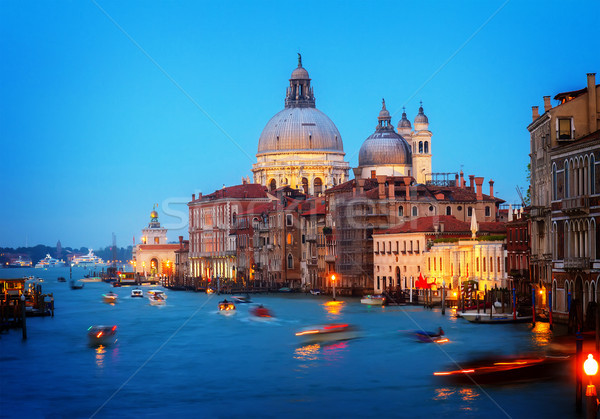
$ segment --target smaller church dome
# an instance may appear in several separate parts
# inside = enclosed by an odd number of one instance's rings
[[[403,110],[402,117],[398,125],[398,128],[407,128],[411,129],[412,128],[411,123],[408,119],[404,107]]]
[[[415,118],[415,124],[419,123],[422,124],[428,124],[428,119],[424,112],[422,105],[422,102],[417,115]]]

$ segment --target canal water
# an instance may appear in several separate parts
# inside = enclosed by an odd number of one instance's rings
[[[505,355],[543,350],[552,336],[547,324],[527,325],[479,325],[419,307],[368,307],[353,299],[342,298],[343,304],[329,305],[330,297],[299,294],[251,295],[254,302],[263,304],[274,312],[277,320],[257,323],[249,318],[247,305],[239,305],[235,317],[217,315],[217,303],[223,296],[167,290],[168,300],[165,306],[151,306],[146,298],[130,298],[130,287],[114,288],[105,283],[86,283],[82,290],[71,290],[68,283],[57,283],[57,276],[69,277],[68,267],[45,270],[23,269],[0,269],[0,278],[35,275],[44,279],[42,291],[55,294],[55,317],[28,318],[28,339],[22,342],[20,329],[0,334],[0,416],[77,418],[132,417],[264,418],[347,417],[476,417],[492,418],[570,417],[574,415],[574,384],[570,375],[560,380],[504,386],[455,386],[439,381],[432,372],[457,368],[455,364],[483,355]],[[305,325],[342,322],[358,326],[360,338],[327,345],[301,345],[294,333]],[[118,325],[118,342],[112,347],[95,349],[87,345],[86,329],[93,324]],[[441,325],[451,342],[442,345],[417,343],[405,332],[416,329],[436,330]],[[103,304],[101,295],[111,290],[119,295],[118,304]],[[81,271],[74,270],[74,278],[83,276]]]

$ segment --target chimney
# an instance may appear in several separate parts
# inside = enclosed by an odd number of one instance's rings
[[[192,201],[196,200],[195,199],[195,194],[192,194]]]
[[[358,168],[354,168],[352,169],[354,174],[355,179],[358,179],[362,177],[362,169]]]
[[[441,234],[442,233],[444,233],[445,227],[445,226],[444,222],[440,222],[439,225]]]
[[[474,192],[474,180],[475,176],[473,175],[469,175],[469,190],[473,192]]]
[[[493,188],[494,182],[495,181],[491,180],[489,182],[490,187],[490,191],[489,194],[491,198],[494,198],[494,192]]]
[[[376,177],[378,184],[378,197],[379,199],[383,199],[386,197],[385,192],[385,184],[387,177],[386,175],[377,175]]]
[[[455,174],[455,186],[460,187],[459,180],[459,175],[457,174]]]
[[[410,201],[410,182],[411,178],[409,177],[404,177],[403,180],[405,187],[406,197],[406,201]]]
[[[532,120],[535,121],[539,116],[539,107],[537,106],[532,106]]]
[[[179,239],[180,249],[183,249],[183,236],[179,236]]]
[[[388,180],[389,183],[388,188],[388,198],[391,199],[395,199],[395,183],[393,179]]]
[[[598,117],[597,112],[598,112],[597,105],[597,100],[595,80],[595,73],[587,73],[588,105],[589,133],[594,132],[598,129],[597,126],[597,121]]]
[[[551,101],[550,96],[545,96],[543,97],[544,103],[544,111],[546,112],[552,109]]]
[[[475,177],[476,191],[476,197],[478,201],[481,201],[483,198],[482,191],[482,187],[484,180],[484,178],[482,177]]]
[[[464,188],[464,180],[463,178],[464,174],[462,170],[460,172],[460,182],[459,186],[460,188]]]
[[[358,180],[357,178],[358,187],[357,194],[360,195],[362,194],[364,189],[365,179],[363,179],[359,178]]]

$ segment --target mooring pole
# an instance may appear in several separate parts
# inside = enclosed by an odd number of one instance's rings
[[[26,317],[26,308],[25,295],[21,293],[21,297],[20,297],[22,309],[21,308],[22,318],[22,339],[25,340],[27,339]]]

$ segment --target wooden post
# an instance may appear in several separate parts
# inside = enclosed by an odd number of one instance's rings
[[[441,298],[442,310],[442,315],[445,315],[445,296],[446,292],[445,287],[445,283],[443,280],[442,285],[442,294]]]
[[[532,286],[532,322],[534,325],[536,321],[535,316],[536,315],[535,310],[535,303],[536,293],[535,286]]]
[[[21,308],[22,322],[22,339],[25,340],[27,339],[26,317],[26,306],[25,295],[21,293],[21,299],[20,297],[21,302],[22,310]]]
[[[583,367],[582,356],[582,352],[583,338],[580,332],[577,332],[576,339],[576,363],[575,361],[576,368],[576,412],[581,415],[582,409],[582,373]]]
[[[549,297],[548,306],[549,312],[548,310],[549,316],[549,327],[551,331],[553,328],[552,308],[552,292],[550,289],[548,293]]]

